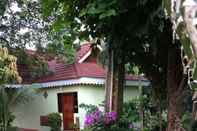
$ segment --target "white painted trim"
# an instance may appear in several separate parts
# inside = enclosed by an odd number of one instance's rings
[[[5,87],[10,88],[26,88],[31,87],[31,84],[8,84],[6,85],[5,86]]]
[[[102,47],[101,46],[97,44],[98,45],[96,45],[99,50],[102,51],[103,51]]]
[[[63,86],[69,86],[82,84],[99,85],[104,85],[106,80],[102,78],[96,78],[86,77],[82,77],[77,79],[64,80],[48,82],[38,83],[31,84],[27,85],[29,84],[24,85],[20,84],[10,85],[6,85],[7,87],[12,88],[30,87],[35,88],[46,88]],[[146,81],[130,80],[126,80],[125,84],[127,85],[125,86],[138,86],[140,85],[145,86],[149,86],[150,84],[150,82]]]
[[[92,49],[86,53],[82,58],[78,60],[78,63],[82,63],[85,59],[86,61],[86,57],[87,58],[91,55],[92,51]]]

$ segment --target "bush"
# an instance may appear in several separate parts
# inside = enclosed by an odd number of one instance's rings
[[[133,131],[134,129],[133,123],[130,123],[127,118],[123,118],[117,119],[117,113],[115,112],[108,112],[104,113],[98,109],[96,111],[90,114],[86,115],[85,123],[85,127],[84,131]]]
[[[80,107],[84,108],[87,112],[85,120],[85,127],[84,131],[139,131],[140,129],[140,122],[141,122],[139,114],[140,104],[139,100],[137,99],[131,101],[130,102],[124,103],[122,115],[121,113],[120,116],[117,120],[116,117],[116,112],[106,112],[100,111],[98,107],[92,105],[88,105],[82,104]],[[147,106],[143,108],[144,114],[144,127],[143,131],[158,131],[160,127],[159,126],[159,117],[158,113],[160,113],[156,110],[155,109],[154,113],[151,113],[153,107],[149,104],[147,104]],[[165,119],[162,119],[162,130],[165,130],[166,126],[166,122]],[[162,115],[162,117],[165,117],[163,114]]]
[[[135,122],[138,122],[139,120],[139,114],[136,107],[137,107],[136,103],[134,102],[130,102],[132,103],[126,103],[123,108],[123,115],[122,113],[119,119],[117,119],[117,113],[115,112],[104,112],[98,109],[100,108],[97,107],[92,105],[88,105],[82,104],[80,107],[84,108],[87,112],[85,120],[85,127],[84,131],[132,131],[136,130]]]
[[[59,113],[50,113],[52,114],[48,114],[48,124],[51,129],[51,131],[61,131],[61,124],[62,122],[61,117]]]

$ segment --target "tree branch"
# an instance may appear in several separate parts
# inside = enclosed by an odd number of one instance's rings
[[[193,53],[195,54],[195,57],[197,57],[197,31],[195,25],[193,24],[193,20],[195,16],[192,14],[197,11],[197,7],[196,6],[188,7],[186,5],[184,12],[185,10],[184,15],[184,19],[186,26],[187,31],[189,35],[189,37],[191,41]]]

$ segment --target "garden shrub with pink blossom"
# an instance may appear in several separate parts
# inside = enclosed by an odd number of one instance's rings
[[[119,119],[117,119],[117,113],[112,111],[113,112],[104,112],[102,111],[97,107],[93,105],[87,105],[83,104],[79,107],[85,108],[85,109],[87,112],[84,125],[85,125],[85,129],[82,131],[136,131],[136,128],[134,123],[138,121],[139,119],[138,113],[137,112],[135,108],[135,106],[132,106],[131,103],[128,109],[126,106],[123,106],[127,108],[122,109],[124,110],[122,115],[121,115]],[[132,116],[132,117],[129,116],[133,115]]]
[[[143,108],[144,112],[144,129],[140,129],[140,118],[139,113],[140,115],[139,105],[140,103],[138,99],[125,103],[124,102],[123,111],[119,118],[117,120],[117,113],[115,112],[102,112],[103,108],[102,106],[98,106],[102,108],[99,109],[97,106],[91,105],[89,105],[81,104],[80,107],[85,109],[87,112],[84,125],[85,125],[85,129],[82,131],[143,131],[158,131],[159,129],[159,119],[158,111],[156,110],[153,111],[153,107],[154,108],[151,103],[144,101],[149,104],[146,104],[146,107]],[[166,126],[165,123],[166,123],[165,120],[162,124],[162,129],[164,125],[164,130]]]
[[[124,119],[117,119],[117,113],[115,112],[107,112],[105,113],[101,111],[97,108],[96,111],[86,115],[85,123],[85,127],[84,131],[134,131],[134,127],[132,123],[130,123],[127,121],[121,121]]]

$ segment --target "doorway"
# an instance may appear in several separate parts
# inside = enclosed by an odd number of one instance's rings
[[[59,112],[63,114],[63,124],[64,130],[69,130],[73,129],[74,121],[74,113],[78,113],[78,103],[77,92],[72,92],[70,93],[59,93],[58,96],[58,108]]]

